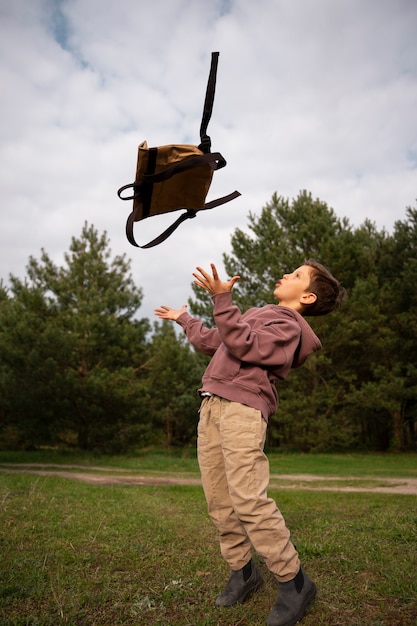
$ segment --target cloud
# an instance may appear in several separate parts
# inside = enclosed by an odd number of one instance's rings
[[[131,257],[134,276],[146,296],[139,314],[151,317],[153,308],[162,303],[181,305],[191,293],[191,274],[196,264],[215,262],[221,266],[222,252],[230,252],[230,237],[236,227],[246,228],[248,212],[259,212],[275,191],[292,198],[305,188],[357,226],[367,218],[389,231],[415,202],[417,153],[417,45],[415,41],[417,6],[413,0],[316,0],[309,2],[278,0],[201,1],[197,0],[34,0],[14,3],[0,0],[0,77],[3,88],[0,104],[0,187],[1,191],[0,276],[6,280],[10,272],[23,277],[29,255],[38,256],[42,247],[60,264],[73,236],[79,236],[85,220],[108,233],[113,252]],[[169,240],[154,250],[134,250],[124,237],[124,222],[131,207],[117,199],[116,190],[134,178],[137,146],[145,138],[151,146],[172,143],[197,143],[211,52],[220,51],[216,96],[209,130],[213,149],[223,153],[229,165],[215,174],[208,200],[238,189],[243,195],[237,200],[187,221]],[[137,239],[143,243],[158,235],[173,215],[136,224]]]

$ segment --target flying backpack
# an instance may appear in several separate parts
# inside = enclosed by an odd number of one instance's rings
[[[117,193],[121,200],[133,200],[133,207],[126,224],[126,235],[129,242],[134,246],[141,248],[150,248],[163,242],[187,219],[196,217],[198,211],[214,208],[236,198],[241,195],[238,191],[206,203],[205,200],[210,187],[214,171],[223,168],[226,164],[224,157],[218,152],[211,152],[211,140],[207,133],[207,128],[211,117],[215,92],[218,59],[219,53],[213,51],[200,131],[200,142],[199,146],[178,144],[149,148],[145,140],[139,145],[135,181],[120,188]],[[134,223],[146,218],[182,209],[186,210],[163,233],[145,245],[140,246],[136,243],[133,232]],[[124,192],[129,189],[133,191],[131,195],[125,197]]]

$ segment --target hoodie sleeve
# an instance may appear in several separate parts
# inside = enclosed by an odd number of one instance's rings
[[[223,343],[229,352],[236,358],[242,361],[269,368],[288,366],[292,366],[294,356],[299,348],[301,333],[301,329],[296,317],[286,314],[275,319],[270,319],[266,322],[254,327],[248,322],[247,314],[242,315],[238,307],[233,304],[230,293],[224,293],[213,296],[214,306],[214,317]]]
[[[221,342],[221,337],[217,328],[212,329],[204,326],[202,322],[185,312],[178,317],[177,322],[183,329],[190,343],[199,351],[207,355],[211,356],[215,353]]]

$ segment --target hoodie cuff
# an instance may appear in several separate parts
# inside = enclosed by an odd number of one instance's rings
[[[176,323],[180,325],[181,327],[185,328],[186,324],[187,326],[188,321],[192,319],[192,317],[188,312],[184,312],[177,318]]]
[[[213,303],[217,306],[228,303],[232,302],[232,292],[225,292],[217,294],[216,294],[212,296]]]

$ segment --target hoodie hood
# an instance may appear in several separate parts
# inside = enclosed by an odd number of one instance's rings
[[[282,315],[286,315],[295,319],[299,325],[301,333],[298,346],[294,354],[291,368],[297,368],[304,364],[304,363],[309,356],[322,348],[321,342],[308,323],[298,312],[293,309],[283,306],[277,305],[280,310]]]

